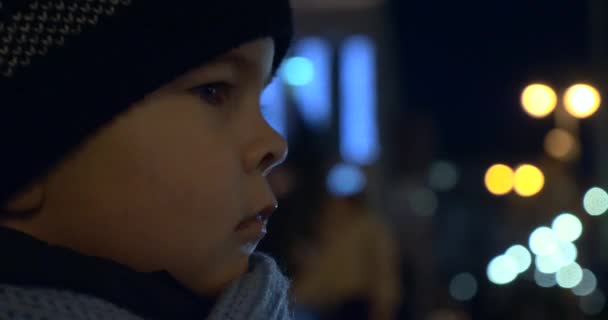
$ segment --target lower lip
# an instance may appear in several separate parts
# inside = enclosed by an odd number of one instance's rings
[[[267,221],[254,218],[242,222],[236,227],[235,231],[240,235],[247,241],[258,241],[262,239],[267,233]]]

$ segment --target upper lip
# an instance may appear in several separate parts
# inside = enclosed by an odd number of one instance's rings
[[[275,203],[271,205],[269,205],[265,207],[257,213],[255,217],[258,218],[258,217],[262,219],[263,220],[269,220],[272,215],[276,210],[278,207],[279,206]]]
[[[243,221],[245,221],[253,219],[259,219],[265,221],[269,220],[272,215],[276,210],[278,206],[275,201],[275,203],[274,204],[265,206],[265,207],[260,210],[259,210],[253,214],[247,216]]]

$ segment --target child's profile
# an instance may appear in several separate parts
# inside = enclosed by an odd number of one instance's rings
[[[266,231],[266,223],[278,205],[266,179],[267,174],[287,156],[287,142],[266,123],[259,106],[260,96],[285,55],[291,34],[291,14],[287,0],[264,1],[254,4],[244,1],[177,1],[160,5],[154,1],[66,1],[27,1],[3,6],[3,25],[14,24],[17,28],[35,24],[21,20],[30,13],[35,21],[43,14],[66,20],[70,13],[64,4],[83,16],[94,17],[99,22],[79,25],[80,30],[64,36],[65,44],[47,47],[48,53],[31,56],[31,64],[16,66],[0,81],[0,90],[10,93],[12,105],[3,106],[0,117],[18,131],[28,130],[23,142],[37,141],[35,145],[19,146],[19,136],[9,136],[10,130],[2,131],[1,147],[5,150],[1,190],[0,246],[8,250],[10,263],[0,267],[0,314],[9,309],[15,320],[31,315],[53,319],[85,319],[97,301],[103,305],[99,319],[291,319],[287,295],[287,282],[270,257],[253,252]],[[90,89],[112,75],[121,85],[106,85],[120,92],[97,88],[100,99],[86,96]],[[23,297],[62,302],[68,309],[29,304],[13,297]],[[131,36],[141,33],[141,38],[128,39],[119,34],[115,49],[93,47],[110,44],[113,33],[122,30]],[[58,114],[46,123],[33,114],[44,107],[43,116],[53,107]],[[43,80],[54,80],[47,88],[35,89],[25,97],[24,91]],[[101,106],[99,101],[110,102],[113,94],[128,105]],[[153,48],[156,41],[160,52],[144,52],[157,57],[139,57],[133,53]],[[111,63],[120,59],[120,51],[131,64],[123,69]],[[96,7],[116,10],[114,14],[92,14]],[[141,26],[157,19],[165,28]],[[38,21],[42,29],[56,26],[45,21]],[[87,62],[95,64],[87,73],[81,69]],[[90,105],[74,98],[89,97]],[[95,57],[77,57],[85,53],[100,55]],[[0,29],[0,33],[12,34],[12,29]],[[24,38],[35,36],[29,32],[22,32]],[[47,98],[45,107],[35,103]],[[162,65],[146,65],[153,60]]]

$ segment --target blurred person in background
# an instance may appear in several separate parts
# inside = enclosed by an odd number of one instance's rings
[[[2,154],[0,169],[0,249],[4,253],[0,271],[0,319],[131,319],[291,319],[287,281],[272,258],[254,251],[277,204],[266,178],[269,172],[285,158],[287,148],[285,140],[264,121],[259,104],[261,93],[272,78],[287,51],[292,35],[291,11],[288,0],[255,2],[237,0],[223,1],[43,1],[2,1],[0,7],[0,32],[6,46],[0,53],[0,93],[3,105],[0,111],[0,147]]]
[[[297,270],[294,276],[293,291],[295,301],[302,309],[316,312],[320,319],[360,319],[383,320],[395,319],[401,299],[400,265],[395,240],[389,228],[365,206],[361,195],[345,198],[329,197],[323,202],[320,214],[314,228],[314,238],[308,241],[302,241],[292,249]]]
[[[441,309],[431,313],[428,317],[427,320],[471,320],[471,317],[465,312],[457,310],[449,309]]]

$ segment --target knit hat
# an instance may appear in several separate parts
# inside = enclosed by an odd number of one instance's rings
[[[285,55],[292,37],[292,18],[289,0],[36,0],[0,0],[0,205],[35,179],[43,176],[57,163],[97,130],[146,95],[191,69],[201,65],[249,41],[264,37],[273,37],[275,44],[275,71]]]

